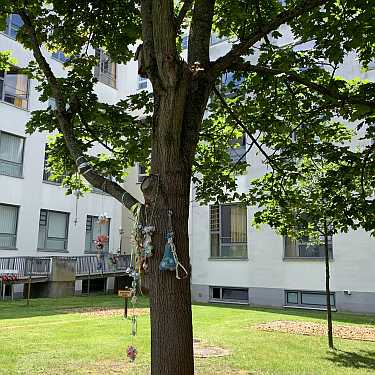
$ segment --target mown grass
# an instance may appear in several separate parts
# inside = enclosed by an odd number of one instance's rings
[[[149,349],[149,316],[138,317],[138,334],[133,343],[140,352],[134,365],[127,362],[125,351],[131,341],[130,332],[130,322],[120,316],[94,316],[78,313],[78,308],[122,308],[123,300],[115,296],[93,296],[56,299],[40,299],[31,301],[31,305],[27,307],[25,301],[0,302],[0,375],[81,375],[148,374],[150,358]],[[327,351],[326,337],[313,337],[273,332],[258,331],[255,327],[258,323],[269,322],[275,320],[296,320],[316,322],[324,322],[324,313],[316,312],[290,311],[216,305],[193,305],[194,336],[210,345],[216,345],[230,350],[231,355],[219,358],[196,359],[197,374],[241,375],[249,374],[280,375],[339,375],[375,374],[375,342],[335,339],[336,352]],[[368,325],[375,327],[375,317],[340,314],[334,314],[336,324]],[[147,307],[147,299],[141,298],[137,307]]]

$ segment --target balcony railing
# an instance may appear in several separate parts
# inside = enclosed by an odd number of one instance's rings
[[[76,257],[76,275],[78,276],[94,274],[107,273],[112,273],[125,272],[129,266],[130,262],[130,256],[126,255],[117,255],[113,256],[108,254],[106,254],[99,256],[80,256]]]
[[[23,277],[48,276],[51,272],[51,258],[37,257],[0,257],[0,274],[13,274],[19,277]]]

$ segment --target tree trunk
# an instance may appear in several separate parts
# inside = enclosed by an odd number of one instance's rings
[[[329,257],[328,234],[328,228],[327,223],[325,220],[324,229],[324,238],[325,260],[325,280],[327,313],[327,324],[328,344],[330,349],[334,349],[333,339],[332,316],[332,312],[330,294],[330,274]]]
[[[151,191],[144,191],[147,215],[146,222],[155,226],[156,230],[153,236],[154,254],[149,263],[149,272],[151,320],[151,375],[194,375],[192,322],[191,305],[189,245],[188,229],[191,172],[192,168],[190,158],[184,155],[183,138],[183,128],[185,121],[186,87],[177,87],[155,99],[155,104],[151,169],[152,176]],[[163,256],[166,239],[166,234],[169,228],[168,210],[172,210],[172,224],[174,235],[174,241],[179,261],[189,272],[189,276],[182,280],[177,280],[175,272],[159,270],[159,265]]]

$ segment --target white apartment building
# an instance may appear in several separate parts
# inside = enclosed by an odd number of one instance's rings
[[[109,233],[109,251],[116,251],[120,245],[119,226],[124,229],[123,250],[129,254],[131,245],[129,239],[133,224],[130,211],[123,209],[121,222],[121,206],[111,197],[98,193],[91,193],[78,200],[77,224],[75,220],[76,199],[72,196],[65,196],[63,188],[47,180],[43,168],[47,134],[25,135],[25,126],[32,111],[43,107],[35,90],[35,83],[18,74],[16,68],[6,73],[0,73],[0,258],[22,255],[46,256],[55,255],[80,255],[93,252],[91,245],[95,234],[94,217],[105,211],[110,218]],[[194,200],[194,186],[191,193],[190,226],[190,252],[192,268],[191,282],[193,299],[202,302],[238,303],[260,306],[321,309],[325,306],[324,283],[324,264],[322,249],[316,246],[286,240],[265,225],[260,231],[251,226],[254,211],[250,206],[246,209],[234,205],[202,206]],[[344,311],[375,313],[375,240],[363,231],[353,231],[332,237],[331,281],[332,293],[332,303],[337,310]],[[138,77],[136,60],[124,65],[109,64],[104,54],[99,52],[103,62],[96,70],[99,80],[97,91],[100,100],[113,103],[142,89],[152,90],[149,81]],[[12,17],[5,32],[0,35],[0,49],[11,50],[21,68],[32,58],[29,51],[25,51],[14,39],[19,19]],[[245,155],[251,167],[245,175],[238,177],[238,191],[247,191],[250,178],[264,174],[264,167],[255,150]],[[348,56],[339,73],[348,78],[359,76],[374,80],[375,71],[361,73],[359,63],[354,56]],[[130,171],[125,184],[127,189],[141,200],[140,183],[145,172],[140,165]],[[211,42],[211,58],[215,59],[229,50],[231,43],[213,36]],[[63,54],[44,52],[57,75],[65,75],[61,62],[64,58]],[[182,39],[184,51],[187,46],[187,37]]]
[[[98,233],[97,217],[105,212],[110,220],[105,229],[109,236],[108,251],[117,252],[120,245],[121,205],[113,198],[97,190],[78,199],[74,196],[65,194],[65,189],[58,183],[50,181],[48,172],[45,168],[45,150],[48,133],[35,133],[29,136],[25,132],[25,126],[34,110],[43,109],[48,104],[38,101],[39,94],[36,90],[36,82],[19,73],[18,68],[25,67],[32,58],[31,52],[23,48],[15,39],[21,21],[18,16],[12,15],[8,20],[7,27],[0,35],[0,50],[11,50],[18,64],[7,72],[0,72],[0,258],[7,257],[36,256],[40,257],[61,256],[74,256],[97,253],[93,242]],[[101,82],[96,87],[101,100],[112,103],[124,96],[124,88],[116,82],[125,82],[125,67],[117,67],[113,64],[108,64],[106,71],[103,66],[97,73]],[[65,57],[62,53],[52,53],[44,50],[44,54],[56,75],[63,76],[65,72],[62,63]],[[17,285],[15,293],[22,293],[22,285]]]
[[[251,226],[254,212],[253,207],[241,208],[235,204],[227,205],[200,205],[195,199],[193,185],[191,194],[190,223],[190,253],[192,269],[192,296],[194,301],[217,303],[236,303],[257,306],[314,309],[325,309],[325,276],[324,253],[322,247],[289,240],[279,235],[269,227],[265,226],[258,230]],[[332,258],[330,262],[331,274],[332,306],[339,311],[375,313],[375,240],[366,232],[360,230],[334,236],[331,240]],[[247,192],[251,178],[260,176],[266,171],[257,151],[254,149],[245,156],[251,166],[245,175],[238,177],[238,191]],[[347,57],[345,62],[338,71],[339,75],[349,78],[360,77],[375,80],[375,69],[361,74],[361,67],[354,55]],[[131,192],[141,198],[139,187],[144,172],[141,167],[129,174],[126,186]],[[231,43],[213,36],[211,43],[211,59],[215,59],[227,52]],[[130,213],[124,209],[124,228],[131,228]],[[137,64],[130,63],[128,67],[133,70],[131,76],[136,74]],[[246,149],[246,143],[242,148],[235,149],[240,157]],[[183,49],[187,47],[187,37],[183,41]],[[146,81],[142,80],[141,89],[146,88]],[[223,81],[232,79],[228,74]],[[126,250],[131,249],[128,243]],[[296,48],[306,47],[302,45]]]

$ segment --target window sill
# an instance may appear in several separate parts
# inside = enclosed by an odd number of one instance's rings
[[[320,262],[321,261],[325,261],[325,258],[323,257],[283,257],[283,261],[287,261],[285,262],[292,261],[316,261]],[[331,262],[334,261],[334,258],[329,258],[330,263]]]
[[[243,261],[247,261],[250,259],[247,257],[209,257],[208,260],[211,261]]]
[[[25,108],[19,107],[15,105],[10,103],[3,100],[0,100],[0,103],[4,104],[17,109],[24,111],[28,113],[31,111],[27,108]]]
[[[40,252],[47,252],[62,253],[69,253],[69,251],[67,250],[63,250],[49,249],[45,249],[37,248],[37,251]]]
[[[326,307],[317,307],[319,306],[314,307],[310,306],[296,305],[285,305],[282,307],[290,309],[301,309],[308,310],[323,311],[327,311]],[[330,309],[334,312],[336,312],[338,310],[334,307],[333,307]]]
[[[0,251],[16,251],[19,249],[16,247],[0,247]]]
[[[224,304],[228,304],[245,305],[249,305],[249,301],[245,301],[229,300],[211,299],[208,301],[211,303]]]
[[[16,176],[14,175],[1,172],[0,171],[0,175],[3,176],[11,177],[19,179],[24,179],[24,176],[23,175],[19,176]]]

